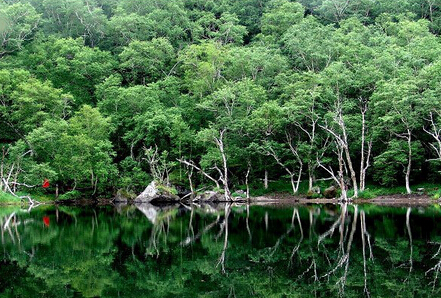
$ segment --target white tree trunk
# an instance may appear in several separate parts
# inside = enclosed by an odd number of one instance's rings
[[[430,159],[427,161],[431,161],[436,160],[441,162],[441,129],[438,124],[437,124],[433,114],[436,113],[438,117],[440,116],[438,111],[431,111],[429,120],[431,129],[429,130],[424,127],[423,126],[423,130],[433,138],[436,143],[435,144],[431,143],[428,144],[432,147],[431,148],[436,152],[436,158],[434,159]]]
[[[408,138],[407,136],[408,150],[408,161],[405,178],[406,188],[407,194],[411,194],[412,192],[410,188],[410,176],[411,172],[412,156],[411,136],[411,133],[409,129],[407,130]]]
[[[349,151],[348,147],[345,147],[345,152],[346,158],[350,172],[353,185],[354,193],[354,198],[357,198],[358,196],[358,188],[356,176],[355,169],[354,171],[353,167]]]
[[[269,170],[265,169],[264,178],[264,189],[268,189],[268,171]]]
[[[216,143],[221,154],[223,167],[223,171],[219,173],[222,175],[221,176],[221,180],[223,184],[224,188],[225,196],[226,200],[230,200],[232,199],[230,190],[228,184],[228,174],[227,157],[224,148],[223,137],[224,139],[224,134],[226,131],[225,127],[224,129],[220,130],[219,133],[219,138],[215,138]]]
[[[341,199],[344,201],[348,200],[347,199],[347,194],[346,187],[344,179],[344,163],[343,152],[339,151],[341,152],[338,152],[338,158],[339,166],[338,179],[341,190]]]
[[[248,162],[248,166],[247,171],[245,178],[246,190],[246,198],[249,199],[250,197],[249,181],[248,180],[251,168],[251,164],[252,163]]]
[[[361,155],[360,174],[360,190],[364,192],[365,186],[365,169],[364,171],[365,165],[365,126],[366,120],[365,118],[366,110],[364,106],[361,107],[362,121],[362,126],[361,145]]]
[[[208,174],[199,167],[195,165],[192,161],[185,161],[187,160],[178,159],[179,162],[182,163],[187,166],[195,169],[201,173],[201,174],[215,183],[216,187],[216,188],[220,189],[220,185],[217,179],[214,178]]]

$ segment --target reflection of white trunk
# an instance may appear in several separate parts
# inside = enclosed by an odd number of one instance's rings
[[[228,247],[228,223],[229,215],[231,210],[231,206],[230,204],[226,204],[225,207],[225,212],[224,231],[224,242],[220,258],[219,258],[217,266],[220,264],[221,266],[222,273],[226,274],[225,265],[225,261],[226,251]]]
[[[250,243],[252,239],[252,236],[249,225],[250,208],[249,204],[247,204],[246,209],[247,216],[246,217],[246,226],[249,237]]]
[[[413,268],[413,242],[411,230],[410,224],[410,220],[411,208],[409,207],[407,208],[406,217],[406,225],[408,233],[409,238],[410,252],[409,265],[410,263],[409,274],[412,272]]]
[[[181,241],[180,245],[183,246],[187,246],[193,243],[197,240],[201,238],[203,235],[209,231],[218,224],[220,220],[220,216],[217,216],[216,220],[213,222],[204,227],[204,229],[196,234],[195,236],[194,234],[192,225],[191,227],[191,231],[192,235],[187,237],[187,238],[182,241]]]
[[[275,244],[271,249],[271,254],[269,255],[273,256],[278,249],[280,245],[283,241],[295,228],[295,223],[296,217],[299,224],[299,225],[301,233],[301,237],[299,242],[293,250],[290,261],[291,262],[301,243],[303,239],[303,231],[300,219],[300,216],[297,208],[294,208],[290,226],[286,232],[277,240]]]
[[[426,276],[431,272],[435,273],[434,274],[433,280],[428,284],[431,285],[432,285],[432,291],[435,291],[436,284],[439,277],[439,275],[441,271],[441,258],[439,258],[439,261],[433,267],[429,269],[425,272],[425,276]],[[440,243],[436,243],[436,244],[440,244],[439,245],[437,252],[433,255],[431,259],[434,259],[438,258],[441,252],[441,245]]]
[[[265,222],[265,227],[266,231],[268,231],[269,221],[268,212],[265,212],[264,220]]]
[[[347,205],[348,204],[343,204],[340,216],[338,218],[327,231],[319,236],[317,246],[319,246],[322,241],[329,236],[333,236],[332,235],[337,227],[338,227],[344,218],[344,214],[346,213]]]
[[[191,237],[195,238],[194,237],[195,235],[194,233],[193,222],[194,212],[195,206],[193,205],[191,205],[190,219],[189,222],[189,232],[191,233]]]
[[[367,272],[366,251],[366,236],[368,237],[368,241],[369,247],[371,250],[370,244],[369,235],[366,228],[365,213],[366,212],[362,211],[360,213],[361,220],[360,221],[361,234],[362,242],[363,263],[364,281],[364,292],[368,298],[369,296],[370,298],[370,293],[367,286]],[[372,251],[370,250],[370,254],[372,257]]]
[[[352,247],[353,239],[356,230],[358,215],[358,206],[354,206],[354,217],[352,225],[352,227],[347,245],[346,252],[344,273],[339,282],[340,288],[341,293],[344,293],[349,268],[350,252]]]
[[[300,218],[299,212],[297,208],[294,208],[292,222],[291,224],[293,228],[295,225],[295,218],[297,218],[297,222],[298,222],[301,235],[301,236],[296,246],[293,248],[290,259],[292,260],[295,255],[298,251],[303,240],[304,236],[302,224]]]
[[[344,235],[346,235],[347,231],[345,231],[345,223],[346,219],[347,203],[342,206],[341,214],[339,219],[333,226],[337,227],[336,223],[339,222],[340,224],[340,251],[338,260],[336,265],[329,271],[320,278],[327,278],[336,272],[339,268],[344,268],[343,274],[336,283],[339,287],[339,294],[342,295],[344,294],[345,287],[347,279],[347,275],[349,270],[349,266],[350,254],[352,246],[354,236],[356,229],[358,218],[358,206],[354,206],[354,217],[351,230],[349,234],[349,238],[345,250],[344,243]]]

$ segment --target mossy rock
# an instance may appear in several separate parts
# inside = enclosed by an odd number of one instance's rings
[[[325,198],[332,199],[332,198],[336,198],[337,196],[337,188],[334,186],[332,186],[324,190],[323,194]]]
[[[136,198],[136,194],[132,192],[128,191],[124,189],[119,189],[116,194],[113,200],[115,201],[113,202],[127,202],[128,200],[132,200]]]
[[[160,184],[155,181],[152,181],[141,194],[137,196],[134,200],[134,202],[141,203],[161,203],[176,202],[181,199],[177,196],[177,189]]]

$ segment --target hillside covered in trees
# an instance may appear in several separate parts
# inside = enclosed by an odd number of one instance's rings
[[[317,179],[333,177],[334,183],[363,191],[367,182],[386,186],[405,185],[409,193],[412,182],[439,181],[441,156],[441,0],[271,0],[172,0],[1,0],[0,5],[0,144],[1,150],[0,187],[4,192],[26,190],[48,179],[63,192],[75,189],[102,195],[123,188],[129,191],[141,191],[152,178],[186,187],[207,184],[228,190],[249,181],[282,180],[292,184],[292,191],[297,193],[300,181],[307,181],[310,189]]]

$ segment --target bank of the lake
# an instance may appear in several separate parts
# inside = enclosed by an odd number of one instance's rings
[[[355,204],[366,204],[370,203],[380,205],[400,205],[404,206],[417,205],[421,205],[425,206],[440,203],[440,189],[437,185],[431,184],[421,184],[413,187],[416,190],[411,195],[405,194],[405,187],[385,188],[374,186],[370,186],[364,192],[360,192],[359,197],[350,201]],[[334,204],[340,202],[338,198],[326,198],[319,194],[312,198],[308,198],[306,193],[293,195],[288,192],[283,188],[277,191],[272,187],[266,190],[259,189],[256,193],[260,193],[263,195],[252,195],[248,200],[244,197],[236,197],[235,202],[245,202],[265,204],[289,204],[293,203],[308,204]],[[71,198],[67,195],[59,199],[52,195],[45,195],[39,194],[28,194],[40,204],[75,205],[106,205],[115,203],[115,197],[111,195],[107,197],[99,197],[91,198],[87,195]],[[0,206],[23,205],[28,205],[29,201],[0,191]],[[126,201],[130,204],[134,203],[132,198]],[[188,201],[187,197],[184,201]]]
[[[400,186],[391,188],[382,187],[377,185],[368,185],[364,191],[359,192],[358,198],[351,200],[352,203],[361,204],[370,203],[388,205],[407,205],[411,204],[418,205],[426,205],[435,204],[440,202],[441,187],[437,184],[423,183],[412,187],[413,194],[406,194],[406,190],[404,186]],[[323,191],[330,185],[324,184],[316,188],[321,191],[312,197],[308,197],[308,191],[306,185],[299,189],[299,193],[294,195],[290,191],[290,184],[282,181],[277,181],[269,184],[267,189],[260,186],[250,190],[250,198],[248,201],[243,193],[244,185],[232,194],[235,195],[235,201],[258,203],[270,203],[275,202],[279,204],[296,202],[303,204],[315,204],[338,203],[338,199],[339,191],[337,191],[337,198],[324,198]],[[115,200],[115,195],[93,197],[87,194],[76,191],[74,193],[68,192],[56,198],[54,194],[37,192],[38,193],[19,193],[19,196],[23,196],[28,195],[40,203],[47,204],[72,205],[83,205],[98,204],[100,205],[113,204]],[[28,199],[23,199],[0,191],[0,205],[20,205],[29,203]],[[125,198],[129,204],[134,203],[134,193],[132,196]],[[348,190],[348,198],[353,194],[352,190]],[[186,201],[191,197],[187,196],[183,201]]]

